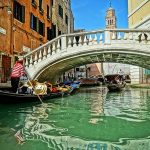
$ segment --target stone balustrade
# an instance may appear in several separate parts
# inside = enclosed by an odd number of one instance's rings
[[[110,29],[104,29],[106,30],[101,30],[86,32],[82,32],[70,34],[65,34],[58,37],[46,43],[34,50],[30,52],[24,56],[24,59],[26,70],[31,70],[28,68],[35,66],[40,66],[37,64],[41,64],[41,62],[46,61],[55,57],[61,57],[59,56],[63,54],[63,56],[65,52],[67,55],[73,51],[77,51],[82,48],[83,49],[84,48],[91,49],[97,46],[101,47],[105,45],[105,46],[108,45],[108,48],[111,49],[111,47],[114,43],[117,44],[122,44],[122,46],[126,46],[126,44],[130,44],[131,45],[135,44],[142,45],[148,45],[150,48],[150,30],[142,29],[114,29],[108,30]],[[40,69],[41,71],[41,66]]]

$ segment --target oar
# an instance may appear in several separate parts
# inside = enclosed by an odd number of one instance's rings
[[[32,87],[34,91],[34,89],[33,84],[31,82],[29,78],[28,72],[27,72],[25,68],[24,67],[25,74],[28,80],[28,81]],[[43,102],[40,96],[38,94],[37,96],[38,98],[43,105]]]
[[[29,83],[33,89],[34,91],[34,87],[28,76],[29,76],[27,72],[26,71],[25,69],[26,74],[25,74],[27,78]],[[38,98],[43,105],[43,102],[40,96],[38,94],[37,96]]]

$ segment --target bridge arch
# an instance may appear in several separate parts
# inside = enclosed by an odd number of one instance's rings
[[[150,31],[148,30],[102,30],[98,30],[100,31],[86,32],[76,34],[64,35],[57,38],[42,46],[30,53],[24,56],[25,60],[26,69],[28,73],[32,79],[38,78],[41,81],[54,80],[64,72],[72,68],[87,64],[101,62],[114,62],[119,63],[130,64],[138,66],[145,68],[150,69]],[[77,36],[79,40],[77,42],[76,38]],[[121,33],[123,37],[121,39]]]

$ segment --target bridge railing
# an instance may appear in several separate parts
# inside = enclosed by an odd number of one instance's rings
[[[41,61],[46,59],[56,54],[60,54],[63,51],[67,51],[71,48],[82,46],[87,46],[101,44],[112,44],[112,43],[121,41],[123,43],[139,43],[143,42],[147,44],[149,41],[150,43],[150,30],[142,29],[106,29],[104,30],[99,30],[87,32],[81,32],[70,34],[66,34],[59,36],[56,38],[52,40],[30,52],[24,56],[25,62],[25,66],[28,67],[29,67],[38,63]]]

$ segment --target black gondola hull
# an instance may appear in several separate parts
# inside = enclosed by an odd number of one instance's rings
[[[22,94],[12,93],[8,91],[4,91],[0,90],[0,103],[3,104],[7,104],[20,103],[24,103],[39,102],[40,104],[40,100],[38,96],[36,95],[26,94]],[[62,93],[49,93],[51,94],[41,95],[40,96],[40,97],[42,100],[43,101],[52,99],[57,97],[61,97],[62,95]]]
[[[111,84],[107,84],[107,87],[110,92],[113,91],[122,91],[120,90],[124,89],[125,85],[125,83],[119,84],[113,84],[109,83]]]

